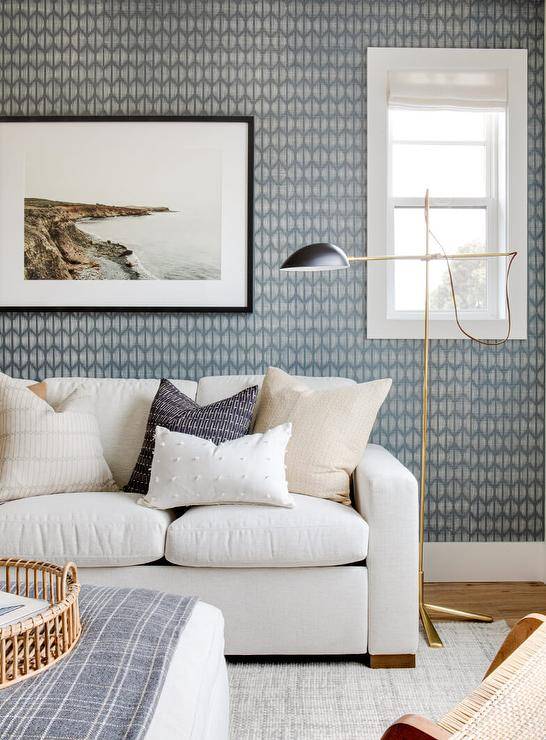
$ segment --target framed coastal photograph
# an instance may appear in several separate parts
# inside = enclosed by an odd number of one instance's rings
[[[0,118],[0,308],[113,310],[252,311],[253,181],[253,119],[249,117],[198,117],[64,118]]]

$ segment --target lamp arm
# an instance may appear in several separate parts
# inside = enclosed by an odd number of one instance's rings
[[[409,261],[411,260],[427,262],[438,260],[444,260],[447,266],[450,289],[454,312],[455,323],[463,335],[473,341],[486,346],[499,346],[503,344],[509,339],[511,332],[511,311],[509,291],[509,278],[513,262],[517,255],[518,251],[509,251],[447,254],[439,240],[428,227],[427,232],[441,248],[443,252],[435,253],[426,253],[415,255],[386,255],[352,256],[346,258],[351,262]],[[506,272],[505,291],[505,301],[507,313],[508,325],[506,334],[502,339],[485,340],[473,335],[463,327],[460,319],[451,264],[451,260],[464,259],[462,260],[489,258],[497,258],[504,257],[508,258],[508,264]]]
[[[515,257],[518,251],[504,252],[465,253],[448,254],[440,253],[409,255],[388,255],[366,256],[348,256],[347,259],[351,262],[391,261],[406,261],[410,260],[423,261],[431,261],[445,259],[455,260],[456,259],[476,259],[496,257]],[[431,231],[431,235],[434,237]]]

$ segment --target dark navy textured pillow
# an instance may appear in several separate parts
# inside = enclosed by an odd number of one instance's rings
[[[253,409],[258,391],[258,386],[249,387],[233,396],[205,406],[200,406],[179,390],[168,380],[162,379],[149,413],[144,440],[136,465],[124,490],[128,492],[147,494],[155,443],[155,430],[158,425],[173,431],[193,435],[209,440],[216,444],[239,438],[248,433],[252,418]]]

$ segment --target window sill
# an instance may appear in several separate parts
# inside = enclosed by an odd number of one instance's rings
[[[367,339],[422,339],[424,335],[423,320],[389,319],[380,320],[376,318],[367,321]],[[465,330],[475,336],[485,339],[500,339],[506,337],[507,327],[507,322],[498,320],[466,320],[462,318],[461,323]],[[429,334],[431,339],[460,339],[470,341],[460,331],[453,319],[442,320],[438,319],[430,319]],[[510,340],[527,340],[527,334],[526,317],[521,316],[513,320]]]

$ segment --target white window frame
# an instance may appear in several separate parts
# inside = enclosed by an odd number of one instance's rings
[[[395,204],[410,206],[414,200],[407,198],[390,199],[390,132],[387,97],[389,71],[399,69],[506,70],[508,83],[508,108],[506,118],[506,132],[489,131],[489,144],[496,147],[501,157],[488,156],[488,198],[482,199],[488,207],[488,249],[503,251],[507,249],[519,251],[510,275],[510,293],[512,316],[512,339],[527,339],[527,50],[403,49],[369,48],[367,56],[368,75],[367,186],[367,255],[374,256],[393,252],[393,221]],[[394,271],[392,263],[381,262],[367,265],[367,338],[423,338],[423,312],[398,312],[394,310]],[[507,327],[504,315],[504,260],[498,259],[494,267],[488,269],[488,305],[496,305],[500,309],[490,314],[460,312],[463,325],[472,333],[483,338],[502,338]],[[430,332],[431,338],[462,338],[461,334],[453,320],[453,311],[431,312]],[[432,193],[432,207],[476,205],[478,199],[450,198],[435,198]],[[494,169],[499,161],[506,177],[498,177]],[[500,183],[501,193],[494,192],[495,183]],[[422,200],[414,199],[417,206],[422,206]]]

